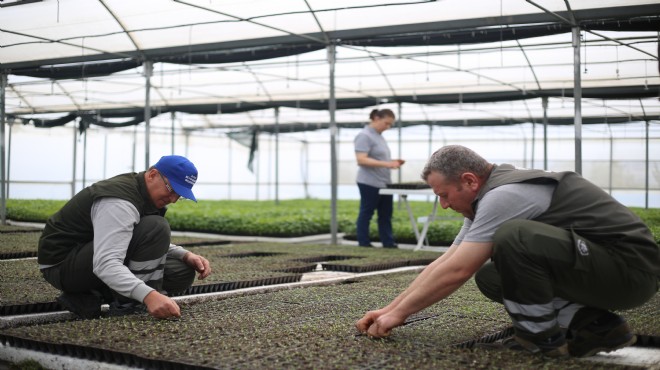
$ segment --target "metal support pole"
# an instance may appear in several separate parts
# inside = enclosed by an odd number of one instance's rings
[[[153,71],[153,65],[151,61],[145,61],[144,65],[145,83],[145,104],[144,111],[145,133],[145,170],[149,168],[150,164],[150,120],[151,116],[150,97],[150,92],[151,84],[150,79],[152,75]]]
[[[83,154],[82,175],[82,188],[84,189],[86,186],[86,162],[87,156],[86,158],[87,150],[87,144],[88,128],[87,126],[84,132],[83,145]]]
[[[259,155],[260,157],[261,150],[257,150],[255,154],[256,154],[256,164],[253,163],[255,170],[254,172],[255,176],[255,199],[258,201],[260,198],[260,164],[260,160]],[[257,132],[255,139],[257,142],[256,146],[258,149],[259,145],[258,143],[259,139],[259,136]]]
[[[136,172],[136,162],[137,142],[137,126],[138,125],[134,126],[133,138],[132,153],[132,159],[131,172]]]
[[[279,107],[275,107],[275,204],[278,205],[279,203]]]
[[[13,120],[11,121],[8,120],[8,127],[9,131],[8,136],[7,159],[7,168],[6,173],[7,179],[6,194],[6,198],[9,199],[10,197],[10,181],[11,177],[10,173],[11,161],[12,134],[13,124]]]
[[[548,100],[547,96],[542,98],[543,114],[543,130],[544,152],[543,156],[544,158],[544,162],[543,169],[548,171],[548,145],[547,136],[548,118],[547,114],[548,104]]]
[[[331,135],[330,139],[331,161],[331,245],[337,245],[337,233],[338,229],[337,216],[337,179],[338,175],[336,139],[337,131],[337,127],[335,119],[336,104],[335,89],[335,60],[336,54],[335,45],[331,43],[327,48],[327,55],[329,66],[329,106],[330,122],[329,126]]]
[[[649,137],[650,123],[647,119],[645,122],[645,209],[649,209]]]
[[[227,151],[228,149],[227,156],[227,199],[229,200],[233,199],[230,197],[232,196],[231,192],[232,188],[232,140],[227,136],[228,145],[227,146]]]
[[[531,149],[531,163],[530,168],[536,168],[535,161],[535,155],[536,129],[536,124],[533,120],[532,123],[532,130]]]
[[[612,195],[613,174],[613,134],[609,125],[610,124],[607,125],[609,136],[609,175],[608,182],[609,194]]]
[[[398,107],[398,159],[402,159],[402,105],[400,101],[397,105]],[[398,173],[398,183],[402,183],[402,171],[400,167],[397,171]]]
[[[574,119],[575,133],[575,172],[582,175],[582,129],[581,100],[582,95],[581,86],[581,74],[580,70],[581,66],[580,53],[580,26],[572,26],[572,43],[574,51],[574,109],[575,115]]]
[[[8,84],[7,79],[7,73],[3,71],[0,74],[0,177],[1,181],[0,208],[0,221],[2,225],[6,225],[6,198],[5,185],[6,181],[5,164],[5,123],[6,119],[5,114],[5,97],[6,99],[5,91]]]
[[[174,112],[171,112],[171,154],[174,155],[175,153],[175,124],[176,112],[172,111]]]
[[[71,197],[75,196],[76,190],[77,164],[77,155],[78,139],[77,141],[78,135],[78,129],[76,126],[76,122],[77,120],[79,125],[81,124],[80,119],[76,119],[73,123],[73,147],[72,172],[71,193]]]

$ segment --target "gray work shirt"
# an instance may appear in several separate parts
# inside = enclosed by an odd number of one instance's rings
[[[366,126],[354,139],[355,153],[367,153],[368,157],[382,161],[391,161],[391,157],[390,150],[385,140],[380,133],[370,126]],[[384,167],[363,166],[359,165],[356,182],[379,188],[385,188],[387,184],[391,184],[391,169]]]
[[[556,184],[539,184],[515,183],[500,186],[486,193],[479,203],[478,209],[473,222],[469,218],[464,218],[464,225],[452,244],[459,244],[463,241],[470,242],[493,242],[493,236],[499,227],[505,222],[512,219],[534,219],[548,210]]]

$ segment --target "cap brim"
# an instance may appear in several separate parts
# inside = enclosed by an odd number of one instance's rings
[[[168,178],[168,180],[170,180],[170,184],[175,192],[180,196],[187,199],[197,202],[197,201],[191,189],[179,184],[176,182]]]

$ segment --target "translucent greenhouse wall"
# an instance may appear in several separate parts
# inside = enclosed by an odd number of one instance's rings
[[[161,156],[173,153],[189,157],[199,169],[199,180],[195,187],[196,198],[212,200],[232,199],[263,200],[309,198],[330,199],[330,133],[326,130],[279,134],[279,145],[272,134],[261,134],[252,172],[248,169],[249,148],[229,139],[223,131],[194,132],[187,135],[178,133],[174,136],[161,128],[150,133],[150,164],[155,163]],[[7,136],[7,148],[9,180],[8,198],[41,199],[68,199],[73,193],[94,182],[120,173],[145,170],[144,126],[121,129],[89,128],[86,139],[71,126],[46,129],[14,125]],[[509,163],[528,168],[544,168],[543,125],[522,124],[513,126],[465,127],[414,126],[401,129],[401,145],[399,145],[399,129],[395,127],[384,133],[393,157],[407,160],[400,173],[393,170],[393,182],[421,181],[419,175],[429,155],[444,144],[460,144],[472,148],[493,163]],[[583,175],[609,192],[625,205],[644,207],[646,203],[646,122],[626,124],[603,125],[584,125],[582,135]],[[338,149],[338,199],[359,199],[355,178],[357,169],[353,148],[353,139],[360,129],[340,129],[337,139]],[[554,171],[575,170],[574,155],[574,126],[548,126],[547,168]],[[648,206],[652,208],[660,207],[660,125],[656,120],[649,123]],[[75,187],[72,187],[74,146],[76,152]],[[274,153],[278,144],[279,156]],[[279,157],[279,171],[275,166]],[[429,199],[422,195],[419,200]]]

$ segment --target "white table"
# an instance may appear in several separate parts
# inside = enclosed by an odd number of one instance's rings
[[[438,200],[437,197],[430,188],[420,189],[407,189],[387,188],[379,189],[379,194],[386,195],[399,195],[403,200],[408,212],[410,220],[417,242],[417,244],[414,250],[419,250],[423,246],[430,223],[434,221],[437,210]],[[425,218],[421,233],[418,229],[418,225],[407,199],[408,195],[428,195],[433,196],[434,200],[433,208],[431,214]]]

